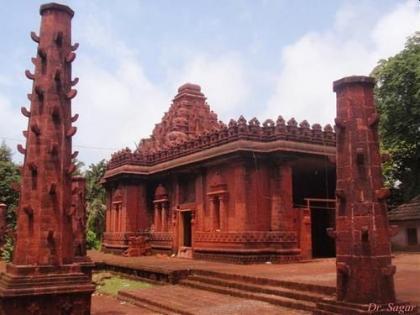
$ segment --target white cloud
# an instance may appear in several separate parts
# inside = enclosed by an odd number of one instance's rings
[[[237,55],[228,53],[214,58],[189,49],[185,52],[188,56],[187,62],[180,65],[164,64],[166,76],[157,84],[145,73],[142,61],[135,49],[130,47],[115,34],[105,12],[101,19],[96,15],[88,14],[83,20],[85,24],[79,26],[81,38],[77,38],[86,45],[87,54],[82,49],[79,57],[76,61],[76,68],[74,72],[81,80],[77,87],[79,93],[73,104],[73,111],[80,113],[80,119],[76,124],[79,129],[74,142],[77,150],[77,145],[104,148],[121,148],[127,146],[133,148],[140,139],[150,135],[155,124],[160,122],[164,112],[168,110],[172,99],[176,94],[178,87],[186,82],[193,82],[201,85],[211,107],[218,113],[224,114],[243,103],[248,92],[242,65]],[[80,148],[80,159],[89,163],[111,155],[113,150],[100,150]],[[92,50],[98,53],[97,58],[92,54]]]
[[[85,145],[104,148],[121,148],[127,146],[133,148],[140,138],[149,135],[153,128],[154,123],[159,121],[165,108],[169,105],[169,100],[163,93],[147,79],[140,64],[135,59],[118,56],[120,61],[117,65],[115,70],[106,69],[87,56],[83,56],[79,61],[80,70],[78,74],[81,78],[78,88],[79,92],[78,97],[74,102],[73,111],[80,112],[80,118],[77,123],[80,132],[75,139],[75,144]],[[92,150],[86,149],[81,149],[80,159],[89,162],[109,157],[113,150]]]
[[[180,71],[169,77],[170,82],[174,84],[171,90],[175,91],[178,86],[187,82],[199,84],[202,88],[202,92],[207,96],[209,105],[219,115],[219,119],[225,120],[243,104],[246,100],[249,94],[249,79],[245,71],[245,68],[239,55],[232,53],[226,53],[217,57],[212,57],[204,55],[198,55],[194,56],[184,65]]]
[[[282,53],[282,69],[277,77],[275,91],[269,101],[264,116],[273,117],[280,114],[287,118],[294,116],[299,120],[307,119],[311,122],[331,123],[335,116],[335,96],[332,90],[332,82],[345,76],[352,75],[368,75],[374,67],[379,59],[388,57],[403,49],[406,38],[420,28],[420,8],[413,0],[399,5],[391,12],[381,17],[374,23],[368,20],[370,16],[360,8],[353,6],[344,8],[337,12],[335,25],[332,29],[322,32],[314,32],[306,34],[294,43],[285,48]]]

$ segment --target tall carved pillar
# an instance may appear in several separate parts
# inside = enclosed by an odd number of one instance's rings
[[[375,82],[372,77],[354,76],[335,81],[333,86],[337,96],[337,116],[336,120],[337,138],[337,203],[336,226],[337,268],[337,299],[347,302],[358,303],[389,303],[395,301],[395,295],[393,278],[396,268],[391,264],[390,231],[388,224],[386,204],[385,199],[389,196],[389,191],[383,187],[377,128],[379,117],[374,104],[373,90]]]
[[[71,198],[71,186],[72,174],[76,168],[71,159],[78,155],[72,152],[72,137],[77,129],[72,124],[78,116],[71,116],[71,100],[77,93],[71,87],[77,83],[77,79],[71,80],[71,64],[75,57],[74,51],[78,45],[71,45],[71,22],[74,12],[67,6],[51,3],[41,6],[40,13],[42,17],[40,35],[31,34],[32,39],[38,44],[37,55],[33,60],[35,67],[34,75],[27,69],[26,76],[33,81],[32,94],[27,95],[31,102],[30,110],[22,108],[22,114],[29,119],[28,130],[24,132],[26,139],[26,148],[19,144],[18,149],[25,156],[22,172],[20,204],[17,213],[17,229],[16,244],[12,263],[7,265],[6,272],[0,275],[0,314],[17,315],[33,313],[47,315],[63,314],[82,315],[89,314],[91,295],[94,289],[89,274],[83,272],[80,264],[74,262]]]

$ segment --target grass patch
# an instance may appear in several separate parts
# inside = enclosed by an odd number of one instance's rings
[[[147,288],[152,287],[152,285],[148,283],[125,278],[107,273],[98,273],[93,275],[93,280],[97,285],[96,289],[98,293],[106,294],[111,295],[117,295],[119,290],[124,290],[128,289],[129,290]]]

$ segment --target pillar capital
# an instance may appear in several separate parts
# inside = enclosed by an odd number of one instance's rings
[[[40,15],[44,15],[48,10],[53,11],[61,11],[66,13],[72,17],[74,16],[74,11],[69,7],[68,6],[56,3],[49,3],[41,5],[40,10]]]
[[[346,87],[353,85],[363,85],[372,86],[372,88],[375,84],[375,80],[373,77],[365,76],[348,76],[333,82],[333,91],[336,92]]]

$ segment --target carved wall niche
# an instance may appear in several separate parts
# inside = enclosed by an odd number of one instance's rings
[[[210,216],[210,231],[228,231],[228,195],[227,185],[225,180],[218,170],[213,176],[210,181],[210,190],[207,194],[209,204]]]
[[[154,222],[152,228],[152,232],[167,232],[169,225],[169,204],[168,194],[166,188],[161,184],[159,184],[155,191],[153,203],[154,207]]]

